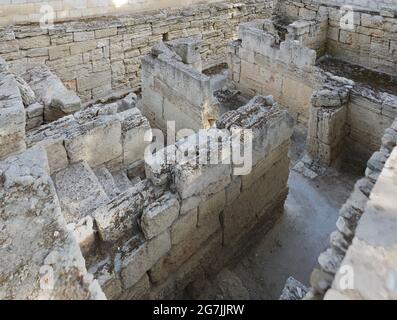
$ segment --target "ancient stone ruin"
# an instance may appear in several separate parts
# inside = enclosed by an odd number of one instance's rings
[[[4,1],[0,8],[0,299],[279,299],[283,300],[354,299],[397,299],[397,178],[397,5],[392,1],[281,0],[161,1],[144,0],[137,4],[100,1],[74,7],[47,2],[54,14],[43,22],[39,4],[27,0],[16,3]]]

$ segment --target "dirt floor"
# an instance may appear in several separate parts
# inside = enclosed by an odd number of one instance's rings
[[[318,67],[324,70],[332,73],[338,76],[344,77],[353,80],[358,85],[371,90],[375,91],[377,93],[384,92],[392,94],[397,96],[397,77],[374,71],[364,68],[360,66],[351,64],[328,56],[320,58],[317,64]]]
[[[336,222],[340,208],[345,202],[353,188],[355,181],[361,177],[341,172],[335,172],[310,180],[299,173],[291,170],[289,181],[290,192],[286,202],[284,215],[280,218],[271,231],[266,234],[248,251],[246,255],[233,265],[229,265],[226,271],[234,276],[229,277],[229,283],[233,283],[234,290],[238,291],[231,296],[224,296],[219,298],[230,298],[242,296],[248,291],[249,299],[278,299],[287,280],[290,275],[308,287],[311,272],[317,265],[317,257],[329,246],[329,236],[336,228]],[[291,168],[303,154],[305,138],[304,134],[294,133],[291,150]],[[215,296],[213,291],[210,296]]]

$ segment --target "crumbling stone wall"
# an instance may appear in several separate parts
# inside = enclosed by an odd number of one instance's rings
[[[397,264],[395,257],[395,246],[396,240],[394,232],[396,224],[396,199],[395,195],[397,190],[395,181],[397,174],[396,168],[397,160],[397,147],[392,152],[386,156],[387,160],[382,171],[379,176],[368,201],[356,230],[354,238],[343,260],[332,284],[332,289],[328,290],[325,296],[325,300],[332,299],[365,299],[382,300],[387,299],[394,300],[397,298],[395,281]],[[346,284],[343,277],[347,275],[347,271],[352,278],[351,282]],[[383,164],[384,158],[377,157]]]
[[[29,147],[38,145],[44,147],[47,152],[51,173],[64,169],[72,162],[85,161],[92,167],[108,164],[114,167],[127,167],[143,160],[143,153],[149,141],[145,142],[144,135],[150,128],[149,122],[141,114],[135,106],[135,102],[127,97],[123,100],[105,105],[99,104],[71,115],[62,118],[56,121],[41,126],[27,133],[26,142]]]
[[[350,98],[347,110],[347,115],[345,145],[345,157],[353,163],[365,163],[371,157],[372,153],[378,150],[379,146],[379,142],[383,136],[384,130],[391,126],[396,116],[397,110],[397,97],[393,95],[385,93],[373,92],[359,86],[355,86],[350,94]]]
[[[258,20],[241,24],[239,30],[240,41],[236,41],[231,44],[228,61],[232,81],[236,83],[237,87],[244,94],[250,96],[257,94],[271,94],[280,105],[287,109],[292,116],[301,124],[306,125],[309,117],[310,97],[318,84],[315,80],[314,67],[316,60],[316,52],[304,46],[297,40],[288,39],[281,42],[276,30],[271,20]]]
[[[155,45],[151,53],[142,60],[142,76],[143,80],[142,89],[143,111],[150,121],[167,133],[173,136],[182,129],[190,129],[196,132],[200,129],[211,127],[219,117],[219,109],[218,102],[213,95],[214,91],[210,77],[201,73],[202,63],[200,52],[200,42],[193,38],[183,38],[172,41]],[[175,123],[175,128],[166,125],[169,120]]]
[[[288,33],[285,42],[280,41],[275,27],[276,21],[264,20],[259,20],[240,25],[240,40],[231,44],[228,59],[231,79],[242,92],[248,96],[257,93],[272,94],[282,107],[286,108],[302,127],[308,128],[308,149],[319,161],[324,155],[325,164],[333,163],[342,153],[344,158],[355,165],[363,165],[377,149],[384,130],[390,126],[397,115],[397,97],[377,89],[371,89],[366,86],[338,76],[330,72],[322,70],[316,63],[316,52],[303,45],[303,38],[299,40],[289,39]],[[339,102],[339,107],[344,105],[343,110],[338,109],[338,113],[342,118],[334,118],[334,128],[331,122],[333,117],[324,117],[331,109],[312,108],[312,97],[323,89],[334,91],[338,87],[344,87],[348,94],[341,105],[341,99],[327,99],[326,104]],[[287,27],[292,32],[293,38],[299,33],[299,24],[293,23]],[[308,25],[302,24],[302,30],[306,29]]]
[[[43,1],[21,0],[17,2],[9,0],[4,0],[0,5],[0,25],[8,25],[18,23],[36,23],[42,20],[46,22],[45,18],[50,17],[49,13],[55,13],[51,18],[55,21],[61,21],[102,16],[107,15],[112,15],[134,13],[162,9],[170,7],[181,7],[204,2],[199,0],[191,0],[187,3],[181,0],[164,0],[160,1],[154,0],[136,0],[132,1],[124,0],[94,0],[90,1],[72,0],[67,0],[60,2],[55,0]],[[216,2],[220,0],[206,0],[208,4]]]
[[[397,4],[393,3],[393,1],[385,0],[367,1],[369,0],[358,0],[354,1],[350,0],[314,0],[311,2],[325,4],[336,6],[350,5],[354,7],[362,9],[378,11],[387,10],[387,11],[391,9],[396,10],[397,10]]]
[[[83,20],[71,22],[59,23],[48,29],[40,29],[39,25],[17,25],[4,28],[0,35],[0,56],[9,62],[11,69],[18,74],[22,74],[26,66],[33,64],[45,64],[71,89],[75,90],[83,101],[105,96],[111,92],[119,90],[138,90],[140,86],[140,61],[151,49],[154,44],[161,40],[170,40],[195,35],[201,38],[203,42],[201,53],[205,68],[225,61],[227,44],[236,37],[236,29],[239,23],[257,18],[269,17],[272,13],[273,1],[225,1],[212,4],[191,5],[187,8],[158,10],[140,14],[112,17],[103,17],[87,21]]]
[[[347,118],[347,106],[349,99],[350,90],[342,85],[328,83],[320,90],[313,93],[312,100],[312,106],[310,109],[310,115],[307,138],[307,148],[308,153],[312,158],[317,160],[321,165],[330,166],[335,164],[342,154],[346,133],[345,129]]]
[[[46,153],[42,148],[31,148],[17,155],[11,156],[0,162],[0,198],[1,204],[0,213],[0,269],[0,299],[102,299],[106,298],[98,283],[87,271],[83,257],[77,242],[72,233],[67,229],[66,222],[62,214],[54,184],[51,178]]]
[[[393,191],[395,187],[393,180],[396,174],[394,165],[396,157],[397,131],[397,119],[384,133],[380,150],[374,153],[368,162],[365,177],[357,182],[352,193],[340,211],[340,215],[336,224],[337,230],[330,235],[330,247],[318,257],[320,268],[313,271],[310,281],[312,291],[306,298],[321,298],[326,294],[325,299],[338,299],[342,298],[355,299],[378,299],[395,298],[393,284],[388,287],[386,278],[394,277],[395,263],[394,259],[390,259],[394,253],[391,249],[395,239],[390,237],[395,221],[395,199]],[[384,269],[379,269],[379,266],[384,266]]]
[[[225,146],[218,141],[219,136],[227,139],[222,141],[230,146],[228,133],[219,129],[233,126],[253,129],[253,172],[243,177],[233,175],[234,165],[222,161],[218,164],[202,163],[197,161],[206,155],[207,141],[198,140],[201,133],[196,134],[158,151],[151,160],[146,162],[145,179],[131,185],[124,191],[104,201],[93,211],[89,201],[76,200],[74,204],[70,202],[70,188],[64,183],[57,183],[58,179],[65,180],[76,169],[80,177],[83,171],[85,179],[74,179],[82,185],[91,180],[91,192],[85,187],[91,198],[98,195],[98,185],[95,180],[87,165],[69,166],[69,172],[59,171],[56,178],[61,204],[73,210],[78,203],[81,207],[80,212],[89,212],[84,218],[85,223],[76,221],[71,213],[68,219],[75,222],[75,232],[84,251],[89,268],[98,280],[108,298],[136,299],[141,298],[172,298],[182,294],[183,289],[200,274],[217,270],[236,252],[243,236],[247,236],[253,227],[260,225],[268,230],[279,215],[287,193],[287,183],[289,170],[288,147],[293,128],[293,122],[286,112],[278,109],[270,98],[257,97],[247,105],[222,117],[218,124],[219,130],[214,128],[208,131],[211,137],[209,150],[221,151],[221,159],[225,159],[231,154],[223,151]],[[93,219],[98,231],[93,230],[88,220]],[[179,157],[188,150],[194,150],[188,156]],[[258,189],[266,196],[257,198]],[[90,198],[85,194],[84,199]]]
[[[158,151],[143,164],[145,148],[151,139],[149,122],[136,107],[136,97],[131,94],[115,102],[91,104],[76,112],[28,131],[26,137],[27,151],[0,161],[1,190],[3,218],[1,240],[6,251],[3,255],[6,278],[1,282],[0,295],[6,298],[67,298],[84,299],[121,298],[125,299],[174,297],[199,275],[217,271],[243,246],[254,228],[269,229],[281,213],[288,190],[289,163],[288,150],[294,124],[287,112],[279,109],[271,97],[256,97],[243,107],[224,113],[217,123],[217,127],[207,130],[211,141],[199,139],[203,132],[188,137]],[[231,149],[231,145],[242,141],[232,139],[235,129],[250,129],[252,134],[252,160],[250,150],[246,150],[248,164],[230,162],[230,153],[241,153],[241,148]],[[28,231],[35,250],[31,250],[20,236]],[[218,165],[206,158],[208,151],[220,155]],[[241,176],[234,171],[247,164],[246,175]],[[21,263],[31,271],[27,277],[20,268]],[[23,223],[14,213],[26,212]],[[19,258],[9,259],[10,252]],[[16,93],[21,90],[15,82]],[[23,102],[20,112],[24,118]],[[47,290],[47,282],[54,284]],[[14,225],[24,228],[23,232]],[[258,197],[258,191],[265,196]]]
[[[21,94],[18,88],[18,84],[13,74],[9,72],[8,67],[4,60],[0,58],[0,79],[1,77],[0,86],[0,160],[11,154],[21,152],[26,148],[25,141],[25,125],[26,121],[25,116],[25,111]]]
[[[322,164],[328,166],[341,159],[355,165],[359,165],[366,162],[379,147],[379,141],[383,136],[385,128],[390,127],[397,114],[397,97],[390,94],[377,92],[356,84],[351,80],[327,74],[323,81],[324,86],[321,90],[315,91],[312,97],[312,106],[310,110],[310,117],[308,127],[308,153]]]
[[[233,175],[233,165],[224,163],[216,165],[197,163],[198,157],[204,156],[195,152],[184,162],[176,160],[175,164],[169,165],[164,161],[175,159],[175,153],[183,153],[194,145],[193,151],[207,146],[207,141],[198,143],[199,133],[157,152],[153,161],[146,166],[147,177],[155,185],[159,187],[171,184],[171,190],[175,190],[176,199],[165,206],[145,210],[141,219],[141,225],[148,244],[152,241],[162,241],[164,250],[140,249],[122,262],[121,279],[127,292],[123,295],[138,297],[163,298],[177,297],[187,285],[198,276],[215,270],[236,252],[241,239],[245,235],[256,225],[262,224],[268,229],[278,216],[286,196],[289,166],[288,151],[289,140],[293,129],[293,122],[286,112],[270,106],[271,101],[262,97],[257,97],[247,105],[229,113],[225,113],[218,122],[218,128],[228,129],[232,126],[254,129],[253,144],[254,156],[253,169],[250,174],[242,177]],[[209,149],[218,151],[219,145],[216,138],[211,140]],[[216,137],[226,134],[211,128],[210,134]],[[257,197],[258,191],[266,197]],[[222,152],[222,157],[228,156]]]
[[[392,9],[385,9],[378,12],[373,12],[366,10],[355,9],[352,21],[352,29],[348,26],[341,27],[341,20],[344,21],[345,13],[341,12],[339,6],[325,5],[316,4],[301,0],[297,1],[287,1],[282,1],[278,9],[280,15],[285,15],[292,21],[300,19],[309,20],[314,20],[321,13],[328,14],[328,33],[326,47],[326,52],[342,60],[384,73],[393,75],[397,75],[397,43],[394,36],[397,30],[397,20],[395,16],[396,5],[391,4],[384,6]],[[382,7],[382,2],[374,1],[366,1],[365,7],[377,6]]]

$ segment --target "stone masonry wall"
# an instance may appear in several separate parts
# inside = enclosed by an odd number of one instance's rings
[[[175,124],[175,129],[168,129],[176,132],[168,132],[168,134],[174,135],[182,129],[188,128],[197,132],[199,129],[208,128],[214,123],[219,116],[219,111],[218,102],[214,96],[210,77],[201,73],[201,69],[202,61],[199,53],[200,47],[200,43],[194,39],[190,38],[182,38],[175,41],[156,44],[150,55],[146,56],[142,61],[142,89],[143,111],[145,115],[156,127],[161,128],[165,133],[167,130],[167,121],[173,121]],[[178,55],[175,51],[183,51],[186,53]],[[193,62],[193,65],[184,62]]]
[[[397,175],[397,148],[393,149],[387,160],[372,191],[357,228],[351,245],[347,251],[333,282],[332,287],[325,295],[325,300],[340,299],[352,299],[393,300],[397,298],[395,281],[397,264],[396,257],[396,237],[394,231],[397,223],[396,200],[395,195],[397,191],[396,179]],[[345,280],[346,275],[351,276],[350,283]]]
[[[8,70],[8,66],[3,59],[0,59],[0,78],[1,76],[0,88],[0,160],[11,154],[20,152],[26,149],[25,138],[25,126],[26,122],[25,115],[25,110],[22,99],[15,76]]]
[[[397,97],[386,93],[379,93],[359,85],[350,80],[325,73],[322,82],[324,86],[323,90],[315,91],[312,97],[312,104],[308,128],[308,138],[307,142],[309,154],[324,164],[329,165],[342,156],[343,160],[355,165],[363,166],[374,152],[378,150],[380,141],[386,128],[390,127],[397,114]]]
[[[10,68],[18,74],[22,74],[27,65],[36,63],[45,64],[71,89],[75,90],[83,101],[103,97],[112,91],[123,90],[139,90],[141,74],[140,68],[141,60],[151,49],[154,44],[161,40],[168,40],[195,35],[201,38],[203,42],[201,51],[204,67],[209,67],[225,61],[227,44],[236,37],[237,27],[239,23],[258,18],[268,17],[272,14],[273,1],[241,1],[237,4],[232,1],[219,2],[221,3],[191,6],[187,8],[158,10],[140,14],[85,20],[55,24],[53,28],[43,30],[37,25],[20,25],[4,28],[0,34],[0,56],[9,62]]]
[[[278,109],[270,98],[257,97],[247,105],[224,115],[218,122],[218,128],[195,134],[157,151],[151,159],[145,159],[146,178],[94,210],[90,215],[95,222],[98,231],[85,255],[92,271],[109,299],[171,298],[180,297],[188,284],[202,274],[220,269],[245,241],[242,241],[256,225],[268,230],[279,216],[288,192],[287,183],[289,172],[288,148],[293,129],[293,122],[286,112]],[[235,175],[234,169],[239,166],[222,160],[230,156],[230,133],[230,126],[253,129],[253,170],[247,175],[241,176]],[[208,149],[220,155],[219,164],[203,163],[197,160],[206,158]],[[95,255],[95,248],[107,248],[103,254]],[[257,198],[258,190],[266,196]],[[201,140],[204,135],[211,140]],[[223,144],[218,140],[223,137]]]
[[[395,242],[393,230],[395,223],[395,199],[394,194],[396,173],[394,164],[396,160],[397,126],[397,118],[389,128],[385,130],[380,149],[374,153],[368,162],[364,177],[357,182],[352,193],[340,211],[340,215],[336,224],[337,230],[330,235],[330,247],[318,257],[320,268],[313,271],[310,282],[312,289],[307,298],[321,298],[326,294],[325,299],[376,299],[395,298],[395,282],[386,280],[393,278],[396,264],[394,256],[393,246]]]
[[[50,173],[46,152],[41,148],[36,147],[0,161],[0,194],[1,208],[0,223],[1,229],[0,266],[1,270],[0,295],[1,300],[50,300],[59,299],[64,300],[107,299],[97,282],[91,274],[87,273],[85,262],[75,237],[67,228],[65,219],[62,213],[58,197]]]
[[[330,79],[348,86],[350,91],[349,98],[346,104],[346,116],[345,126],[340,127],[339,137],[343,137],[343,144],[338,144],[338,148],[343,148],[346,158],[356,165],[364,164],[378,148],[379,142],[383,135],[384,130],[389,127],[397,115],[397,98],[390,94],[380,92],[325,71],[315,65],[316,57],[316,52],[306,47],[298,40],[289,39],[288,33],[284,42],[277,42],[277,34],[273,28],[271,20],[261,20],[248,23],[242,25],[240,35],[241,41],[236,41],[231,44],[228,59],[232,79],[239,90],[248,95],[261,94],[271,94],[282,107],[286,108],[299,124],[308,128],[311,110],[311,100],[313,93],[321,89]],[[294,38],[311,26],[299,21],[289,25],[287,29],[292,32]],[[319,148],[313,145],[308,148]],[[318,137],[308,140],[315,141]]]
[[[286,0],[279,9],[281,14],[285,14],[290,20],[295,20],[299,19],[314,20],[320,11],[328,15],[328,34],[326,48],[326,52],[342,60],[368,68],[377,71],[393,75],[397,75],[397,43],[395,35],[397,31],[396,5],[390,4],[393,9],[377,12],[373,12],[366,10],[355,9],[352,21],[352,27],[341,27],[341,20],[345,15],[338,7],[309,3],[303,0],[295,1]],[[368,4],[373,3],[377,6],[378,1],[366,1]]]
[[[158,186],[171,184],[179,200],[178,215],[168,219],[160,214],[147,219],[141,218],[141,225],[147,238],[152,237],[151,230],[157,233],[162,232],[170,241],[166,254],[159,255],[155,262],[153,258],[145,268],[133,269],[139,262],[130,260],[131,267],[126,265],[134,280],[127,284],[133,287],[128,289],[128,295],[135,295],[144,282],[146,288],[139,293],[139,297],[162,298],[174,298],[180,296],[185,286],[202,274],[214,272],[231,257],[244,242],[244,237],[256,226],[260,225],[263,229],[268,230],[279,216],[286,196],[288,192],[287,183],[289,171],[289,160],[288,155],[289,141],[293,128],[293,121],[285,111],[281,111],[276,107],[269,108],[273,103],[271,99],[262,97],[255,97],[251,102],[237,110],[225,113],[217,123],[218,129],[210,129],[210,150],[219,150],[218,137],[225,137],[225,130],[232,126],[253,129],[253,169],[248,175],[238,176],[234,174],[235,164],[197,164],[197,157],[203,157],[202,151],[207,147],[207,141],[199,141],[199,133],[157,152],[154,161],[146,165],[147,175],[150,181]],[[174,165],[166,165],[164,159],[178,159],[178,153],[183,153],[187,150],[191,150],[200,150],[199,155],[194,151],[186,162],[177,160]],[[228,156],[222,147],[221,160]],[[257,197],[258,192],[265,196]],[[135,259],[144,259],[136,255]]]
[[[231,80],[236,83],[237,88],[244,94],[250,96],[257,94],[271,94],[282,107],[286,108],[298,123],[306,125],[309,117],[310,99],[315,88],[320,85],[316,80],[315,72],[316,51],[308,48],[301,44],[299,40],[287,39],[281,43],[271,20],[257,20],[257,21],[241,24],[239,34],[241,42],[234,42],[230,47],[228,62],[231,72]]]
[[[312,2],[330,5],[335,6],[351,5],[351,6],[362,9],[378,11],[385,9],[389,10],[390,9],[397,10],[397,4],[392,0],[375,0],[377,1],[371,0],[313,0]]]
[[[30,0],[3,0],[0,4],[0,25],[8,25],[18,23],[27,23],[38,22],[53,13],[51,16],[54,21],[60,21],[78,19],[82,17],[91,17],[107,15],[113,15],[139,12],[160,9],[168,7],[179,7],[204,2],[200,0],[190,0],[189,2],[178,0],[88,0],[52,0],[44,1],[40,0],[36,1]],[[219,2],[219,0],[206,0],[207,3]]]

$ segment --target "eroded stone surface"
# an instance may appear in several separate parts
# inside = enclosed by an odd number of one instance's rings
[[[66,227],[53,183],[50,177],[46,153],[41,149],[35,148],[28,150],[20,155],[8,158],[0,163],[1,181],[2,186],[0,196],[2,204],[1,211],[1,273],[0,295],[2,299],[99,299],[105,297],[97,282],[86,271],[85,264],[76,240]]]
[[[30,67],[22,76],[32,89],[37,99],[44,104],[46,121],[52,121],[74,112],[81,108],[81,102],[79,97],[72,91],[66,88],[58,77],[49,70],[49,68],[44,65]]]

